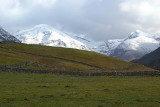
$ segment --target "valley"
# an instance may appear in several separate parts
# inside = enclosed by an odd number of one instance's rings
[[[0,107],[160,107],[160,22],[160,1],[158,0],[0,0],[0,83]]]
[[[113,107],[147,107],[145,106],[155,107],[160,106],[159,85],[159,79],[160,72],[153,67],[150,68],[143,65],[125,61],[99,53],[93,52],[93,50],[88,50],[89,48],[74,49],[71,47],[55,46],[57,45],[50,46],[46,46],[40,43],[38,44],[30,43],[32,44],[27,44],[21,43],[13,36],[6,32],[4,37],[0,43],[0,100],[0,106],[5,107],[45,107],[43,106],[50,107],[54,106],[55,107],[104,107],[108,106]],[[110,40],[108,46],[116,49],[116,46],[120,45],[121,40]],[[102,52],[107,52],[101,50],[101,48],[93,48]],[[159,55],[156,50],[156,55],[153,56]],[[102,45],[103,49],[107,48]],[[60,45],[62,43],[57,43]]]

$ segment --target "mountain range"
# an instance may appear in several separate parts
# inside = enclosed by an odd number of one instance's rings
[[[84,50],[93,51],[107,55],[113,57],[121,59],[126,61],[130,61],[135,59],[139,59],[140,58],[146,54],[151,52],[160,47],[160,35],[158,34],[151,34],[145,33],[139,30],[130,34],[130,35],[125,38],[121,39],[116,39],[105,41],[103,41],[97,42],[84,37],[78,36],[74,34],[66,32],[63,32],[53,28],[51,26],[43,24],[39,25],[37,25],[29,29],[20,31],[15,33],[14,35],[23,43],[32,44],[36,44],[49,46],[62,47],[79,49]]]
[[[141,58],[143,56],[155,50],[159,47],[160,47],[160,34],[151,34],[145,33],[139,30],[130,34],[130,35],[123,39],[116,39],[105,41],[101,41],[97,42],[90,39],[84,37],[78,36],[76,34],[65,32],[55,29],[48,25],[42,24],[41,25],[37,25],[29,29],[20,31],[17,32],[12,35],[0,27],[0,42],[6,42],[4,41],[15,42],[20,42],[28,44],[34,44],[50,46],[61,47],[72,48],[84,50],[93,51],[113,57],[127,61],[130,61]]]

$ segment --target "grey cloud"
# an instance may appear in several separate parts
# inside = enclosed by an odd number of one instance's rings
[[[143,30],[147,32],[149,31],[155,33],[153,32],[157,32],[160,25],[155,22],[160,22],[159,18],[159,14],[154,14],[153,16],[147,13],[147,16],[141,16],[141,11],[142,13],[144,9],[138,8],[140,10],[134,10],[134,6],[138,5],[139,0],[135,0],[135,1],[136,2],[128,4],[132,0],[58,0],[50,5],[45,4],[45,6],[39,3],[37,4],[36,5],[36,0],[12,0],[14,1],[18,1],[21,5],[14,8],[18,9],[16,10],[21,9],[19,15],[15,14],[12,14],[4,15],[5,12],[9,12],[9,10],[6,4],[6,10],[0,11],[1,16],[0,19],[0,25],[4,26],[7,29],[11,32],[13,32],[20,29],[20,30],[38,24],[47,24],[64,31],[71,32],[77,34],[84,34],[93,39],[98,40],[103,40],[123,38],[125,37],[133,31],[137,29]],[[122,4],[133,7],[129,9],[128,8],[127,12],[123,10],[124,6],[122,9]],[[3,4],[4,0],[0,0],[0,3]],[[46,1],[44,0],[37,0],[37,1],[42,2]],[[153,2],[158,2],[160,3],[158,0],[153,0]],[[152,22],[156,23],[154,24],[150,23]],[[152,0],[148,0],[149,2]],[[150,6],[154,6],[154,4]],[[157,9],[157,7],[154,8]],[[52,0],[47,0],[50,1]]]

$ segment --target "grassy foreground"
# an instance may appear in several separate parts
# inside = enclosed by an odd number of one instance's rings
[[[131,77],[113,76],[109,77],[101,76],[84,77],[64,75],[52,74],[42,74],[22,73],[0,72],[0,107],[160,107],[160,77],[143,77],[141,76],[137,77],[135,76]]]

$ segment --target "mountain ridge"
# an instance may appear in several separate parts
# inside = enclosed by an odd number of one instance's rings
[[[1,27],[0,28],[0,42],[20,42],[20,40],[19,40],[12,35]]]

